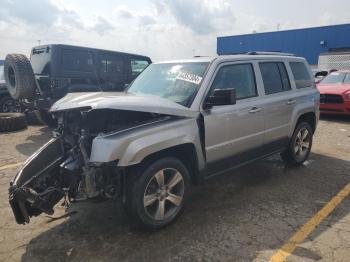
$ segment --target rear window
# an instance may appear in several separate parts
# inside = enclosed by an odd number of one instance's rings
[[[88,72],[92,72],[93,70],[93,62],[92,55],[93,54],[88,51],[79,50],[63,49],[62,52],[62,66],[64,71],[69,71]]]
[[[268,94],[272,94],[276,93],[290,90],[290,84],[287,72],[284,63],[280,62],[261,62],[263,63],[259,63],[260,70],[261,72],[264,85],[265,93]]]
[[[43,47],[37,47],[32,49],[30,60],[33,70],[34,74],[41,75],[49,75],[51,72],[50,64],[51,56],[51,49],[49,46]]]
[[[296,87],[299,88],[304,88],[313,86],[313,81],[310,76],[305,64],[306,63],[300,62],[290,62],[290,66],[295,80]]]

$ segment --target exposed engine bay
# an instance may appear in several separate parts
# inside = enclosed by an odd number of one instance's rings
[[[66,203],[70,203],[99,197],[105,199],[122,196],[125,180],[124,169],[117,166],[117,160],[106,163],[90,162],[91,145],[94,138],[119,132],[128,129],[151,124],[171,118],[167,115],[154,113],[112,109],[105,109],[77,108],[55,112],[54,116],[58,122],[58,126],[54,132],[54,138],[52,139],[28,159],[18,174],[12,181],[10,187],[10,203],[16,218],[17,223],[22,224],[29,223],[30,217],[39,215],[43,212],[47,214],[53,214],[53,208],[63,197]]]

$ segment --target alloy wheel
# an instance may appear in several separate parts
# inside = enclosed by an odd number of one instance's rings
[[[146,187],[143,198],[144,209],[149,217],[155,220],[163,220],[168,218],[175,214],[180,210],[182,203],[184,195],[184,189],[185,187],[183,175],[177,170],[173,168],[166,168],[162,169],[153,175]]]
[[[308,153],[310,146],[311,139],[311,135],[308,130],[307,128],[304,128],[300,129],[296,137],[295,143],[294,146],[294,152],[297,158],[304,158]]]

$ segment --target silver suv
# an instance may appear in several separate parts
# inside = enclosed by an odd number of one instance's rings
[[[313,77],[305,59],[285,54],[255,54],[221,56],[212,58],[204,57],[187,60],[153,63],[123,92],[71,93],[55,103],[50,110],[58,120],[58,127],[54,132],[54,138],[28,159],[10,185],[10,202],[17,222],[21,224],[28,223],[31,216],[36,216],[43,212],[52,215],[54,205],[64,197],[67,202],[75,202],[97,197],[106,199],[120,197],[130,215],[143,226],[154,229],[158,229],[174,221],[182,211],[191,185],[197,184],[206,179],[272,154],[281,153],[283,160],[292,165],[300,165],[308,158],[319,115],[319,93],[315,87]]]

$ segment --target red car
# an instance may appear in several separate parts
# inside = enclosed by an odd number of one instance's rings
[[[350,115],[350,70],[339,70],[331,73],[320,82],[317,86],[320,93],[320,112],[327,114],[335,114]]]

